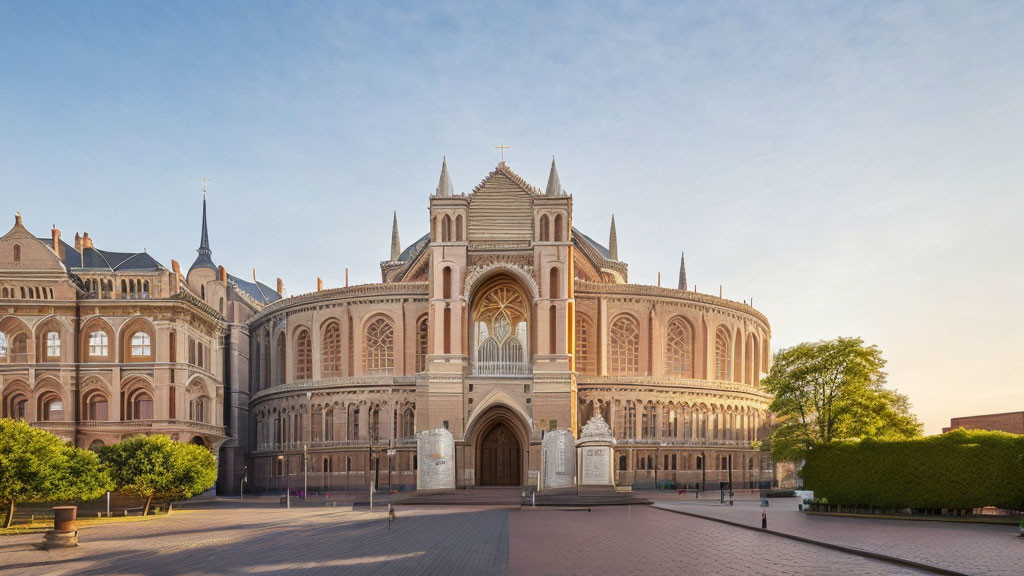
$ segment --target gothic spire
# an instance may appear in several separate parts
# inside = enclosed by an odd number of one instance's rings
[[[610,260],[614,261],[618,261],[618,257],[617,238],[614,215],[612,215],[610,228],[608,250],[609,250]]]
[[[395,212],[393,218],[393,226],[391,238],[391,246],[390,261],[397,261],[401,253],[401,248],[397,218],[397,212]]]
[[[208,268],[214,270],[218,270],[212,259],[212,253],[209,244],[207,221],[206,196],[204,188],[201,239],[199,247],[197,250],[198,254],[197,258],[189,270],[199,268]]]
[[[558,196],[562,195],[562,189],[554,158],[553,156],[545,194],[548,196]]]
[[[678,290],[686,291],[688,288],[685,265],[685,254],[684,251],[681,255],[680,267],[679,270],[679,279]]]
[[[435,194],[438,196],[453,196],[453,189],[446,162],[446,157],[443,157],[442,169],[438,186]]]

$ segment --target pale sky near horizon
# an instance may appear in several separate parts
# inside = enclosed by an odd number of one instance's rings
[[[680,251],[685,250],[690,284],[735,300],[751,299],[771,320],[774,350],[804,341],[856,335],[883,348],[891,385],[908,395],[930,434],[956,416],[1024,410],[1024,313],[1015,298],[1024,293],[1024,231],[1024,2],[801,3],[491,3],[131,2],[1,2],[0,10],[0,207],[11,216],[18,209],[37,237],[56,224],[67,238],[87,230],[99,248],[117,251],[147,250],[169,268],[172,257],[189,267],[199,238],[201,177],[209,177],[210,235],[214,260],[239,277],[256,273],[270,286],[279,275],[293,294],[314,290],[318,275],[331,287],[342,285],[346,266],[354,283],[379,281],[379,262],[388,256],[392,210],[397,211],[404,245],[426,233],[428,201],[446,154],[457,193],[469,192],[496,165],[502,140],[510,167],[534,185],[544,187],[552,154],[574,203],[574,225],[605,244],[612,212],[631,282],[675,284]]]

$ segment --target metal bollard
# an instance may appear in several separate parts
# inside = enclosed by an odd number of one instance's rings
[[[767,521],[766,512],[762,510],[762,514],[761,525],[762,529],[767,529]]]

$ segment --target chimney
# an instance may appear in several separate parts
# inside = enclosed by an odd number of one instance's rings
[[[171,274],[171,291],[174,295],[180,292],[180,286],[179,273],[180,272],[176,271]],[[176,269],[177,267],[177,262],[172,261]]]
[[[22,220],[22,216],[21,218],[20,212],[16,212],[16,217],[15,226],[21,226],[23,225]]]
[[[218,266],[218,277],[221,283],[226,287],[227,283],[227,274],[226,270],[224,266]]]
[[[89,236],[88,232],[84,232],[82,239],[82,248],[84,249],[93,248],[93,241]]]
[[[346,266],[345,273],[345,287],[348,287],[349,285],[349,270]]]
[[[322,278],[318,277],[317,280],[317,291],[322,293],[323,289],[323,282]]]
[[[283,296],[284,294],[284,283],[282,279],[281,278],[277,278],[276,287],[277,285],[277,291],[279,295]]]
[[[178,261],[172,259],[171,261],[172,265],[172,270],[176,278],[177,277],[181,275],[180,265]]]
[[[53,247],[53,251],[59,256],[61,256],[61,245],[60,241],[61,237],[61,233],[59,229],[58,230],[54,224],[51,230],[51,232]]]
[[[81,235],[77,232],[76,231],[75,238],[75,242],[74,247],[76,251],[81,252],[83,248],[83,244]]]
[[[252,274],[253,282],[256,283],[257,281],[256,270],[254,267],[252,270]]]

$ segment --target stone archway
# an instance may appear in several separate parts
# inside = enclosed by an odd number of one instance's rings
[[[522,416],[515,410],[504,404],[493,404],[477,416],[472,418],[466,435],[472,442],[473,466],[476,486],[520,486],[524,484],[528,465],[529,443],[529,428],[522,420]]]

